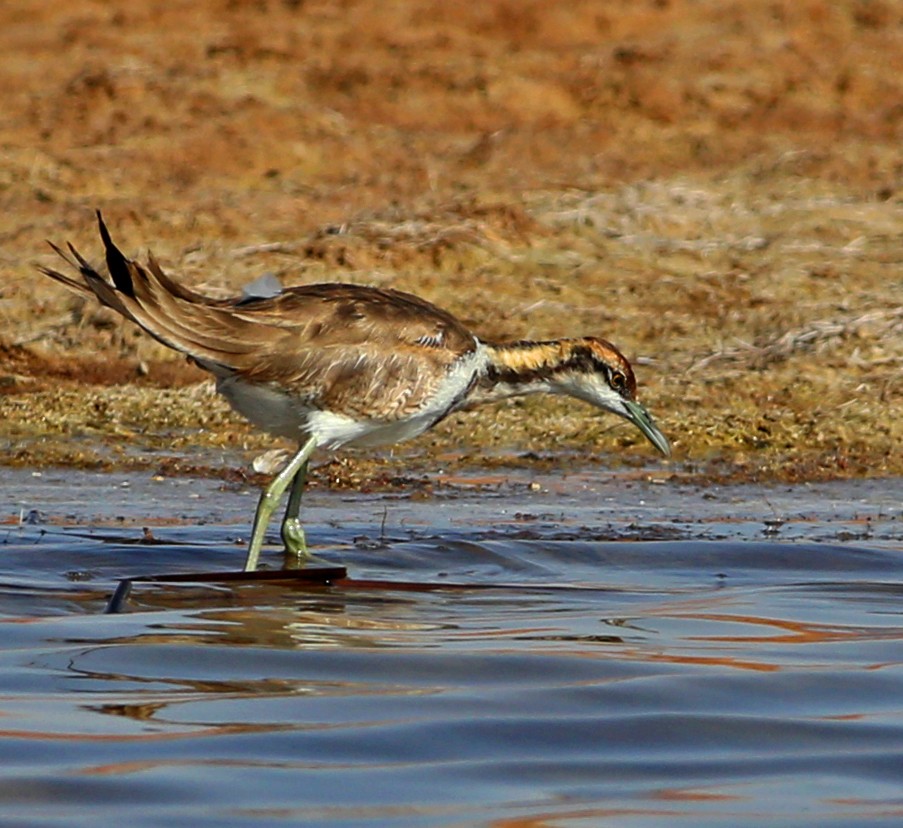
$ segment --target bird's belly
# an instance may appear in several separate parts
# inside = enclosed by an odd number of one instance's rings
[[[342,446],[357,447],[368,447],[388,445],[415,437],[427,430],[437,419],[435,412],[427,412],[402,419],[390,421],[352,418],[338,413],[326,411],[314,411],[309,414],[308,419],[309,432],[316,437],[318,445],[334,449]]]
[[[408,417],[392,420],[357,418],[335,412],[313,408],[297,398],[269,386],[245,382],[234,377],[219,379],[217,388],[235,410],[257,427],[271,434],[301,441],[313,435],[320,447],[337,448],[344,446],[363,447],[386,445],[412,438],[424,432],[446,413],[447,406],[430,405]]]
[[[233,376],[218,378],[217,389],[235,410],[257,427],[271,434],[298,440],[308,433],[307,422],[310,410],[298,405],[298,401],[286,393],[266,385],[245,382]]]

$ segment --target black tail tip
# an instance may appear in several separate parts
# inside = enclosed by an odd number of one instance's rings
[[[96,213],[101,238],[105,248],[107,266],[116,288],[129,296],[134,296],[134,290],[128,260],[113,242],[102,216],[101,210],[97,208]]]
[[[95,209],[96,216],[101,237],[104,244],[107,249],[114,248],[115,250],[115,246],[113,243],[107,227],[105,223],[100,209]]]

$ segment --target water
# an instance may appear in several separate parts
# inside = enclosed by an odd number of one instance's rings
[[[37,521],[0,532],[0,821],[3,825],[258,826],[577,826],[901,824],[903,809],[903,480],[794,487],[695,488],[600,473],[458,480],[427,500],[312,492],[308,499],[309,533],[324,561],[346,565],[353,579],[330,586],[277,583],[137,584],[122,614],[100,614],[117,579],[156,572],[236,570],[256,493],[208,482],[48,471],[40,477],[7,470],[4,514]],[[151,526],[154,543],[142,543],[142,526]]]

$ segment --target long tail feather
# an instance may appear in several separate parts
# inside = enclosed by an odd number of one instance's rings
[[[130,262],[113,242],[104,221],[100,209],[96,213],[101,237],[105,250],[107,267],[116,289],[129,296],[134,297],[134,287],[132,282]]]
[[[51,242],[50,247],[82,278],[71,277],[51,268],[39,266],[37,270],[77,292],[95,296],[102,304],[115,310],[138,325],[160,342],[191,357],[215,372],[237,368],[245,356],[260,348],[261,322],[251,323],[237,316],[230,302],[210,299],[185,288],[166,275],[151,255],[147,268],[126,257],[113,241],[101,214],[97,211],[98,226],[104,247],[108,276],[101,275],[70,243],[67,252]]]

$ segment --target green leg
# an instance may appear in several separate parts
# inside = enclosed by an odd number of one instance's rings
[[[295,475],[292,482],[285,514],[281,529],[281,534],[285,548],[286,559],[292,559],[296,566],[309,555],[305,535],[302,524],[299,518],[300,504],[307,477],[308,461],[305,461]]]
[[[300,470],[305,467],[316,446],[315,440],[311,437],[290,460],[286,466],[263,491],[258,503],[251,535],[244,571],[256,571],[261,549],[269,521],[284,492],[293,481]],[[300,503],[300,490],[296,499]]]

